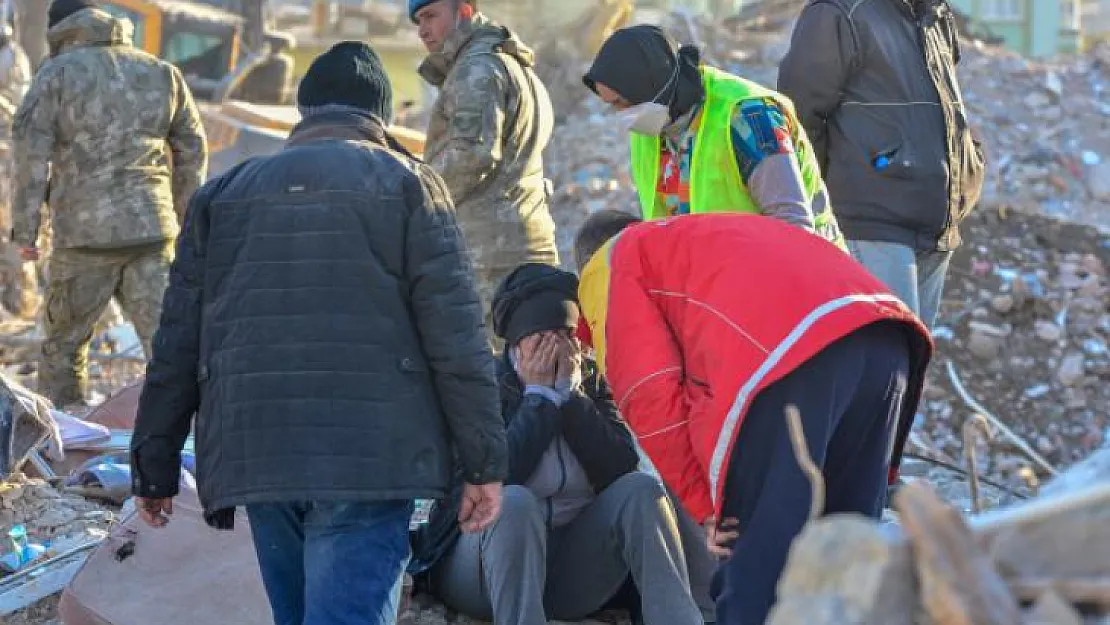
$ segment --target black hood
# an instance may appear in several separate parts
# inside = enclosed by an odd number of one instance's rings
[[[616,31],[603,45],[589,70],[583,78],[584,85],[596,93],[596,83],[602,83],[615,91],[632,105],[653,101],[668,105],[672,120],[687,112],[703,99],[704,93],[699,70],[700,53],[695,46],[679,46],[658,27],[649,25],[638,25]],[[678,65],[677,78],[675,71],[676,61]]]

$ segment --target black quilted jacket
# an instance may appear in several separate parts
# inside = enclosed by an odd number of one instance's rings
[[[227,528],[234,506],[263,502],[435,498],[443,496],[453,469],[452,448],[456,450],[469,482],[503,481],[507,473],[507,451],[493,360],[484,335],[482,311],[450,201],[440,178],[420,162],[400,152],[374,118],[342,111],[310,116],[295,129],[287,147],[277,155],[250,160],[202,188],[194,198],[180,239],[138,414],[132,452],[135,494],[151,497],[173,496],[177,489],[179,451],[196,413],[197,477],[200,496],[211,524]]]

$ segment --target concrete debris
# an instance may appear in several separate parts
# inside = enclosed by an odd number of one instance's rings
[[[896,509],[913,550],[921,602],[927,621],[948,625],[1005,625],[1019,621],[1018,605],[987,556],[976,549],[974,537],[958,511],[941,501],[933,491],[920,484],[914,484],[902,491],[896,499]]]
[[[801,623],[812,625],[856,624],[913,625],[918,598],[913,582],[913,559],[909,548],[885,527],[854,516],[832,516],[809,524],[793,545],[786,568],[778,586],[779,603],[769,617],[768,625],[790,625]]]
[[[983,200],[962,229],[966,243],[955,255],[935,333],[938,350],[916,424],[903,473],[910,482],[897,501],[901,527],[837,515],[811,523],[793,546],[770,623],[925,625],[1009,623],[1110,624],[1110,496],[1088,490],[1092,484],[1110,484],[1110,306],[1110,236],[1097,228],[1110,225],[1110,47],[1097,47],[1084,55],[1037,63],[988,45],[965,41],[960,69],[969,117],[984,140],[990,169]],[[622,2],[606,0],[602,9],[582,21],[582,37],[541,42],[540,70],[556,101],[559,122],[545,156],[560,251],[569,267],[574,234],[586,215],[606,208],[639,213],[629,173],[629,137],[613,124],[608,108],[580,84],[596,34],[626,19]],[[663,26],[680,41],[703,45],[705,62],[772,87],[801,0],[773,3],[776,11],[744,12],[737,18],[714,22],[684,12],[666,15]],[[56,541],[111,526],[115,512],[22,476],[0,486],[0,531],[23,522],[36,539]],[[1054,467],[1073,467],[1057,479],[1005,435],[980,441],[975,454],[965,454],[961,427],[973,413],[946,375],[945,362],[956,364],[962,386]],[[0,364],[7,375],[33,389],[38,332],[30,321],[0,318]],[[137,379],[142,366],[124,357],[120,336],[100,331],[91,352],[90,379],[103,397]],[[398,622],[410,625],[478,625],[426,597],[416,596]],[[979,497],[986,509],[1003,509],[966,522],[961,513],[972,509],[965,458],[971,456],[982,482]],[[4,623],[54,625],[54,607],[48,600]],[[607,615],[596,623],[627,623],[625,615]],[[1019,507],[1013,504],[1040,491],[1040,498]]]
[[[105,531],[114,524],[116,517],[113,511],[75,495],[63,494],[43,480],[30,478],[17,474],[0,484],[0,529],[6,530],[12,526],[22,524],[26,526],[29,537],[38,542],[71,542],[73,538],[96,534]]]
[[[1025,619],[1026,625],[1083,625],[1083,620],[1078,612],[1054,591],[1048,591],[1037,600],[1033,609]]]
[[[1055,494],[968,521],[925,483],[914,483],[901,490],[894,500],[899,524],[889,525],[850,516],[833,516],[811,523],[794,543],[778,589],[779,601],[769,620],[769,625],[850,623],[854,624],[975,625],[1026,623],[1097,623],[1110,617],[1110,550],[1110,481],[1090,482],[1090,466],[1079,466],[1059,479]],[[1098,462],[1100,468],[1110,464],[1109,449]]]

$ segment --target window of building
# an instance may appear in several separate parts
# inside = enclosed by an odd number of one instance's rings
[[[1025,8],[1026,0],[981,0],[982,14],[983,21],[1018,21],[1024,19],[1025,15]]]
[[[1081,12],[1079,8],[1080,0],[1061,0],[1060,6],[1061,10],[1061,27],[1066,30],[1080,31],[1081,27]]]

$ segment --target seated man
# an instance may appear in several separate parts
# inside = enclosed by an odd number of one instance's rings
[[[775,599],[775,589],[791,543],[808,519],[812,489],[793,452],[785,409],[797,406],[809,451],[826,481],[825,513],[881,514],[890,466],[896,466],[923,387],[923,373],[932,353],[931,338],[922,324],[879,280],[829,242],[771,217],[738,214],[692,215],[647,222],[625,213],[606,211],[591,215],[576,237],[576,257],[582,272],[580,299],[602,373],[610,380],[624,416],[648,456],[691,514],[715,533],[719,518],[739,527],[739,540],[712,580],[720,625],[762,625]]]
[[[492,620],[495,625],[546,625],[548,617],[578,621],[606,606],[630,576],[647,600],[641,602],[643,622],[649,625],[701,625],[704,618],[690,592],[689,577],[673,506],[659,480],[637,469],[640,457],[607,386],[592,363],[584,359],[574,335],[580,315],[576,301],[578,282],[576,276],[544,264],[525,264],[513,271],[495,292],[492,309],[494,331],[507,345],[498,370],[502,411],[508,432],[510,469],[504,492],[502,514],[494,526],[479,534],[460,534],[457,519],[461,489],[435,506],[428,523],[414,536],[414,557],[410,571],[418,576],[418,584],[452,608],[474,618]],[[708,570],[709,558],[700,558]],[[705,552],[704,542],[695,546]]]

